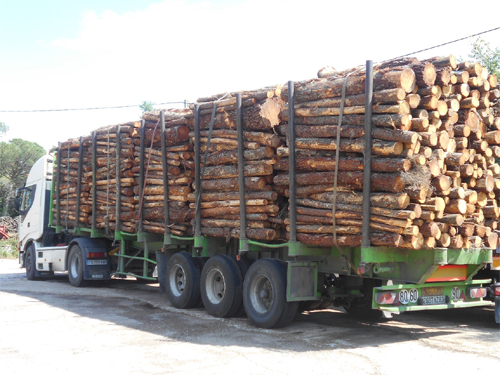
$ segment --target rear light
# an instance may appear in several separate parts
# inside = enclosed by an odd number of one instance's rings
[[[399,293],[395,292],[385,292],[381,293],[376,293],[375,296],[375,302],[380,305],[390,305],[395,304],[399,302],[399,298],[398,297]]]
[[[107,253],[104,252],[89,252],[87,255],[87,259],[106,258]]]
[[[471,288],[467,290],[467,292],[468,296],[473,299],[483,298],[486,297],[487,291],[487,289],[485,288]]]
[[[496,286],[494,290],[495,297],[496,296],[500,296],[500,286]]]

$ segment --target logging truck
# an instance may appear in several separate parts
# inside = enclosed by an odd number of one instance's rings
[[[56,272],[67,272],[70,284],[76,287],[92,285],[92,281],[133,276],[140,280],[154,282],[158,281],[172,305],[178,308],[189,308],[197,306],[202,302],[209,314],[218,317],[229,317],[245,312],[253,325],[266,328],[281,327],[291,322],[297,310],[321,309],[330,305],[341,306],[349,313],[361,318],[376,318],[388,313],[434,309],[462,308],[489,305],[486,296],[494,297],[496,305],[495,319],[500,324],[500,283],[492,284],[490,279],[474,279],[475,274],[486,266],[493,270],[498,270],[499,255],[490,249],[451,249],[439,248],[421,251],[380,247],[330,248],[308,246],[300,243],[269,243],[250,240],[229,240],[205,237],[184,238],[173,235],[153,235],[146,233],[105,232],[81,229],[68,230],[64,225],[55,225],[52,196],[55,188],[53,173],[54,157],[47,155],[38,160],[31,169],[24,188],[19,189],[21,221],[19,232],[19,260],[29,280],[51,277]]]
[[[364,144],[372,144],[374,152],[403,154],[403,143],[387,141],[399,134],[415,147],[417,137],[428,144],[432,142],[398,130],[371,131],[372,122],[403,120],[405,115],[371,115],[371,105],[364,104],[365,142],[324,141],[320,147],[338,150],[344,142],[347,153],[363,152],[366,159],[348,157],[341,159],[322,154],[321,168],[334,168],[343,160],[356,170],[308,174],[294,169],[303,162],[305,170],[315,168],[307,158],[314,154],[304,149],[321,143],[315,137],[299,150],[294,149],[307,138],[295,139],[296,132],[309,125],[304,136],[321,129],[309,117],[294,125],[294,84],[289,81],[287,93],[287,149],[280,154],[288,158],[282,170],[262,160],[277,152],[276,134],[256,133],[249,118],[266,112],[257,104],[273,95],[255,93],[242,99],[240,92],[233,98],[195,106],[192,111],[159,113],[156,121],[123,124],[93,132],[91,136],[60,143],[58,148],[35,163],[20,194],[19,260],[29,280],[52,276],[56,272],[67,272],[70,284],[78,288],[99,281],[131,276],[143,281],[157,282],[173,307],[184,309],[203,305],[210,315],[225,318],[245,314],[253,325],[263,328],[279,328],[291,323],[297,311],[324,308],[332,304],[357,317],[368,318],[408,311],[451,309],[495,305],[495,321],[500,324],[500,280],[491,280],[500,265],[496,246],[450,246],[450,234],[434,241],[443,228],[452,227],[457,234],[464,219],[455,211],[468,208],[458,197],[448,201],[451,212],[443,216],[444,209],[436,209],[425,195],[411,197],[426,202],[419,228],[411,224],[417,210],[391,210],[386,201],[394,198],[403,208],[410,207],[409,194],[370,193],[371,178],[377,177],[378,189],[403,189],[401,178],[387,169],[410,168],[413,164],[382,157],[372,160]],[[354,190],[363,190],[363,196],[356,195],[357,202],[340,202],[349,195],[345,187],[337,192],[336,176]],[[464,192],[449,189],[451,177],[442,175],[438,191],[453,196]],[[447,162],[457,168],[470,158],[448,151]],[[384,89],[405,70],[400,69],[389,76],[378,75],[375,80],[384,80]],[[295,198],[306,191],[316,195],[313,207],[310,200]],[[429,240],[425,245],[416,243],[419,229]],[[222,169],[219,162],[224,158],[231,164]],[[382,168],[371,177],[369,165],[376,168]],[[362,117],[354,114],[346,121],[358,121]],[[485,270],[487,278],[477,278],[478,271]],[[207,154],[216,149],[218,160]],[[373,133],[383,141],[370,140]],[[430,226],[435,217],[440,224]],[[439,196],[432,201],[445,203]],[[317,121],[325,119],[324,110]],[[269,106],[279,106],[278,100]]]

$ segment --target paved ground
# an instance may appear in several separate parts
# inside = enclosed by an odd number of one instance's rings
[[[49,281],[28,281],[15,260],[0,260],[0,374],[7,374],[149,374],[357,374],[478,374],[498,374],[500,370],[500,331],[494,322],[492,307],[448,311],[407,313],[385,322],[371,323],[355,320],[339,309],[302,314],[287,328],[276,330],[263,330],[252,327],[245,318],[219,319],[210,316],[202,309],[177,311],[160,295],[156,285],[143,285],[131,280],[114,280],[98,287],[74,288],[68,284],[67,277],[61,276]]]

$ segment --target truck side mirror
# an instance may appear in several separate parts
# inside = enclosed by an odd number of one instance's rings
[[[14,199],[14,207],[15,211],[19,212],[20,208],[21,202],[20,198],[17,195]]]

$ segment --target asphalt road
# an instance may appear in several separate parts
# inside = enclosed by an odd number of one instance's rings
[[[402,314],[391,320],[371,323],[354,319],[339,309],[326,310],[301,314],[286,328],[275,330],[256,329],[244,318],[220,319],[209,316],[203,309],[176,310],[159,294],[157,285],[143,285],[131,280],[114,280],[96,287],[72,288],[64,275],[45,281],[28,281],[15,260],[0,260],[0,374],[157,374],[426,374],[500,374],[500,331],[494,322],[493,307]]]

